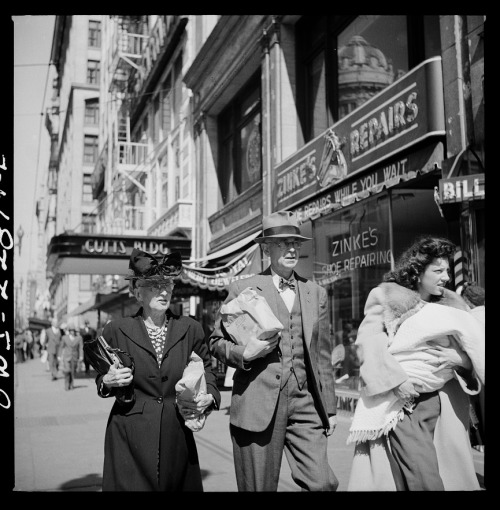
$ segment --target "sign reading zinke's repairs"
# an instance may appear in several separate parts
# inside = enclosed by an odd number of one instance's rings
[[[273,169],[273,210],[287,209],[300,202],[332,187],[430,137],[441,137],[445,134],[442,83],[441,58],[437,57],[424,62],[335,124],[324,133],[306,145],[292,156]],[[379,177],[374,174],[365,178],[366,189],[376,184],[367,180]],[[403,168],[395,170],[391,168],[389,172],[404,172]],[[404,165],[403,157],[398,164]],[[364,181],[358,180],[361,186]]]

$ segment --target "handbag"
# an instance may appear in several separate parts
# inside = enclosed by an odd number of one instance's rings
[[[43,351],[40,357],[40,362],[42,363],[46,363],[48,358],[48,354],[47,350],[43,350]]]
[[[90,340],[84,341],[83,347],[85,359],[94,369],[99,375],[103,376],[107,374],[112,365],[118,368],[130,367],[133,375],[135,368],[134,358],[126,352],[120,349],[111,347],[102,335]],[[132,404],[135,400],[135,396],[134,385],[133,382],[125,388],[116,388],[116,398],[119,403],[124,404]]]

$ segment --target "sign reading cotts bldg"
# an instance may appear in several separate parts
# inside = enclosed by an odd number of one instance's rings
[[[316,195],[416,144],[428,138],[445,135],[441,59],[437,57],[424,62],[335,124],[322,135],[313,140],[273,170],[273,210],[287,209],[293,205]],[[359,180],[360,191],[383,184],[378,175],[370,180]],[[381,174],[382,179],[394,177],[394,172],[403,173],[405,169],[401,166]]]

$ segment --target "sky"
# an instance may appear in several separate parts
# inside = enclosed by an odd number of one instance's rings
[[[26,16],[12,16],[14,27],[14,70],[13,74],[14,88],[14,233],[21,225],[24,232],[20,257],[16,248],[14,260],[14,283],[19,282],[21,276],[26,283],[26,276],[30,268],[35,268],[37,252],[36,244],[37,226],[35,213],[36,207],[36,187],[47,172],[49,157],[49,138],[42,114],[52,95],[52,74],[48,75],[55,15]]]

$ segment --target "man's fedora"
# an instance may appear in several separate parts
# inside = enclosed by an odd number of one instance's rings
[[[261,237],[258,237],[254,240],[259,244],[264,243],[269,238],[296,238],[304,241],[312,239],[301,235],[298,222],[296,216],[296,214],[290,211],[279,211],[263,218],[262,222],[263,232]]]

